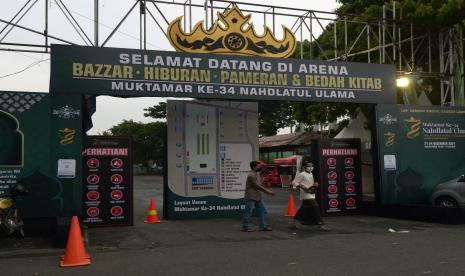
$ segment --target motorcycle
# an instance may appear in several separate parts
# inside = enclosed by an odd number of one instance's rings
[[[6,235],[16,234],[17,237],[21,238],[25,238],[24,225],[23,221],[18,213],[18,210],[16,204],[16,198],[24,195],[28,193],[26,187],[20,184],[19,184],[12,187],[10,191],[11,197],[9,198],[0,198],[0,227]]]

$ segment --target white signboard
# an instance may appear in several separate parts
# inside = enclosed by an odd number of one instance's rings
[[[76,160],[74,159],[59,159],[58,162],[57,177],[60,178],[75,178],[76,174]]]
[[[396,164],[396,156],[394,155],[384,155],[384,169],[387,170],[395,170],[397,169]]]
[[[250,170],[250,166],[249,164],[253,157],[252,154],[252,148],[250,144],[220,144],[220,156],[221,160],[220,173],[220,186],[221,196],[225,198],[243,198],[247,176]]]
[[[258,159],[258,111],[257,104],[252,102],[200,101],[168,101],[167,108],[168,139],[167,143],[168,185],[168,213],[171,218],[220,217],[236,216],[242,212],[244,207],[243,200],[247,175],[250,170],[250,162]]]

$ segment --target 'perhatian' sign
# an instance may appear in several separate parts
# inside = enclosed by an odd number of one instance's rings
[[[207,54],[200,54],[160,51],[146,51],[126,49],[52,45],[51,93],[74,93],[101,94],[125,96],[147,96],[261,100],[319,101],[334,102],[383,103],[395,103],[395,68],[391,65],[370,64],[256,57]]]

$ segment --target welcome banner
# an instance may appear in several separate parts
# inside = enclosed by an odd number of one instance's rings
[[[320,61],[276,58],[253,57],[234,55],[200,54],[162,51],[147,51],[126,49],[52,45],[51,93],[71,93],[102,94],[120,96],[149,96],[203,98],[252,100],[278,100],[332,102],[381,103],[395,103],[395,67],[390,65]]]

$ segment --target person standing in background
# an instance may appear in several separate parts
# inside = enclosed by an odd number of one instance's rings
[[[247,177],[246,184],[246,188],[244,197],[246,201],[246,204],[243,216],[242,223],[241,231],[248,232],[253,231],[250,225],[250,218],[254,207],[258,210],[259,214],[259,231],[272,231],[272,228],[267,226],[266,219],[266,209],[263,203],[261,192],[274,196],[276,194],[272,191],[267,189],[261,186],[261,182],[259,176],[261,169],[260,162],[256,161],[251,161],[250,164],[251,171],[249,173]]]

